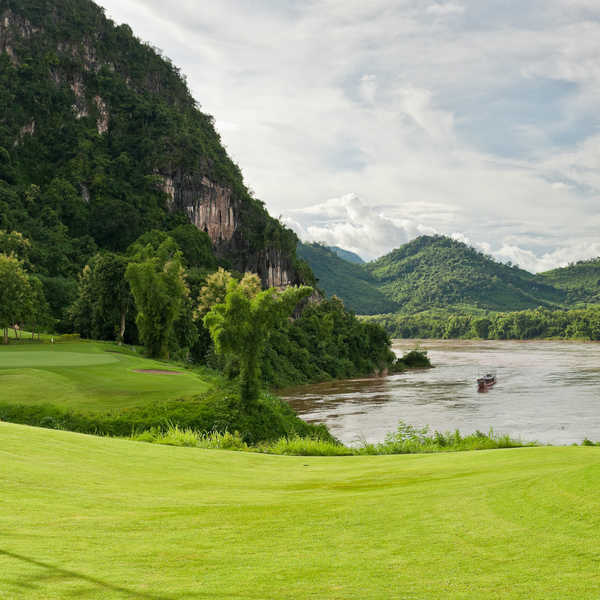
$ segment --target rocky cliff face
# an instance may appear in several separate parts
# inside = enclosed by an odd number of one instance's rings
[[[283,287],[301,283],[289,256],[277,248],[269,247],[254,252],[250,251],[248,241],[244,239],[242,228],[242,209],[241,202],[235,199],[231,189],[217,184],[205,176],[193,176],[179,171],[163,175],[163,191],[167,194],[169,210],[185,212],[190,221],[197,227],[208,234],[218,255],[222,257],[235,257],[233,263],[236,270],[256,272],[260,277],[265,287]]]
[[[40,32],[39,28],[35,27],[25,18],[16,14],[10,10],[5,10],[0,16],[0,52],[7,54],[13,64],[18,64],[18,59],[14,50],[15,42],[21,39],[30,39],[34,34]]]

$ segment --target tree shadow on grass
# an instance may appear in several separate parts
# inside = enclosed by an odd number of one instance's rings
[[[72,594],[65,593],[80,598],[84,598],[89,595],[95,595],[98,591],[112,592],[126,598],[133,598],[145,600],[172,600],[173,596],[166,596],[123,587],[109,583],[93,577],[58,567],[54,565],[11,552],[0,549],[0,557],[4,556],[16,560],[41,568],[43,572],[37,575],[28,575],[26,581],[12,581],[16,586],[26,589],[33,590],[37,587],[34,583],[49,580],[68,580],[74,584],[83,584],[72,588]]]

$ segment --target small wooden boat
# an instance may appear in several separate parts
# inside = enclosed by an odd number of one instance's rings
[[[479,392],[485,392],[496,383],[496,376],[491,374],[487,374],[482,377],[477,379],[478,389]]]

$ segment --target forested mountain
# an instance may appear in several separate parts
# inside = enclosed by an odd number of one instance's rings
[[[541,306],[549,307],[559,305],[564,299],[564,293],[539,279],[534,275],[515,266],[507,266],[465,244],[443,236],[421,236],[375,261],[366,265],[366,269],[378,283],[379,288],[386,296],[400,304],[403,310],[414,312],[433,307],[445,307],[455,305],[466,305],[493,310],[519,310]]]
[[[566,292],[566,303],[570,305],[581,303],[600,303],[600,258],[580,261],[563,268],[559,268],[539,274],[539,278],[546,283]]]
[[[585,302],[592,303],[600,300],[600,260],[581,262],[566,268],[535,275],[517,267],[503,264],[462,243],[443,236],[421,236],[375,261],[361,265],[351,265],[335,256],[324,247],[314,244],[300,246],[298,252],[309,263],[319,280],[319,285],[329,294],[336,294],[349,306],[361,314],[374,314],[390,302],[396,307],[385,312],[415,313],[434,308],[454,308],[469,312],[476,309],[499,311],[516,311],[539,307],[554,308]]]
[[[359,255],[353,252],[344,249],[337,246],[327,246],[328,249],[332,251],[340,257],[348,262],[356,264],[364,264],[365,262]]]
[[[69,304],[74,296],[78,272],[99,249],[122,252],[141,235],[151,230],[169,231],[190,221],[201,231],[221,263],[236,271],[257,271],[266,286],[311,281],[310,270],[295,258],[297,239],[294,233],[269,216],[262,203],[249,193],[240,171],[227,154],[214,127],[213,118],[200,110],[178,69],[156,49],[138,40],[127,25],[117,26],[105,17],[103,9],[88,0],[0,0],[0,230],[19,231],[33,244],[29,256],[33,271],[42,278],[47,296],[56,310]]]
[[[377,283],[367,270],[358,264],[346,261],[334,250],[317,243],[304,244],[300,243],[297,250],[298,256],[305,260],[311,267],[317,279],[317,285],[329,296],[335,295],[344,301],[345,306],[359,314],[369,315],[393,312],[399,309],[399,305],[387,298],[377,287]]]

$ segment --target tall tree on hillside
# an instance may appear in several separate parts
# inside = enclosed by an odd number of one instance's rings
[[[23,321],[32,308],[32,290],[28,276],[21,261],[13,255],[0,254],[0,326],[3,330],[4,344],[8,344],[8,328],[15,324]]]
[[[280,323],[289,316],[300,301],[312,293],[312,288],[305,286],[297,288],[289,288],[282,292],[272,288],[260,292],[260,282],[255,275],[246,274],[240,283],[234,280],[229,282],[223,303],[215,304],[204,318],[204,323],[211,335],[218,353],[234,355],[240,362],[240,377],[242,401],[248,408],[257,401],[260,389],[260,368],[262,355],[271,331]]]
[[[26,262],[28,258],[31,247],[30,241],[19,232],[15,231],[10,232],[4,230],[0,230],[0,252],[18,257],[21,261]]]
[[[189,293],[185,280],[181,254],[173,240],[168,237],[156,250],[150,245],[138,250],[131,263],[127,267],[125,276],[130,285],[137,311],[136,322],[141,340],[151,357],[164,358],[168,356],[169,339],[172,335],[174,324],[180,313],[184,300]]]

